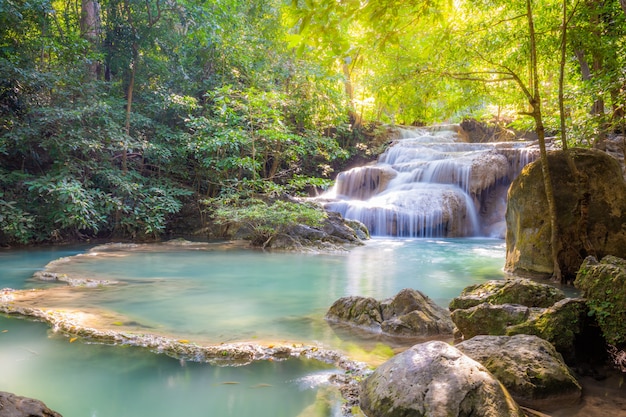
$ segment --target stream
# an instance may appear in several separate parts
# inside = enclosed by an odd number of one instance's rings
[[[141,245],[130,251],[88,252],[88,247],[9,250],[0,253],[0,288],[39,288],[50,292],[39,307],[61,310],[112,312],[146,333],[158,333],[202,344],[240,342],[264,344],[273,343],[301,343],[340,351],[355,360],[378,364],[394,353],[383,341],[367,341],[332,329],[323,319],[326,310],[339,297],[359,294],[380,299],[390,297],[405,287],[417,288],[443,307],[467,285],[503,277],[504,241],[496,239],[469,238],[457,239],[415,239],[377,238],[348,252],[326,254],[269,253],[216,243],[193,249],[163,245]],[[256,417],[273,416],[339,416],[340,400],[328,388],[328,375],[341,370],[312,359],[290,359],[283,361],[258,361],[244,366],[228,367],[178,360],[135,347],[95,344],[52,332],[46,324],[0,315],[0,390],[37,398],[65,417],[169,417],[188,415]],[[33,272],[43,269],[50,260],[75,255],[54,266],[70,275],[118,281],[116,285],[71,288],[64,283],[34,281]]]

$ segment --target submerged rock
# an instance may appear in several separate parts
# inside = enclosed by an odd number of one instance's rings
[[[435,341],[416,345],[397,355],[377,368],[372,374],[364,380],[361,387],[360,404],[362,410],[370,417],[447,416],[523,417],[523,413],[504,387],[484,366],[465,355],[457,349],[444,342]]]
[[[6,392],[0,392],[0,416],[5,417],[62,417],[60,414],[50,409],[41,401],[25,397],[18,396],[14,394]]]
[[[536,409],[549,410],[570,406],[580,400],[582,393],[582,388],[560,355],[550,343],[536,336],[528,335],[517,335],[512,337],[504,336],[476,336],[455,346],[461,352],[482,364],[504,385],[512,396],[520,405]]]
[[[339,299],[329,309],[325,318],[330,322],[347,324],[352,325],[371,332],[388,334],[392,336],[409,337],[440,335],[448,335],[452,334],[454,327],[448,311],[437,305],[429,298],[419,291],[412,289],[403,289],[394,297],[381,302],[369,297],[352,296]]]

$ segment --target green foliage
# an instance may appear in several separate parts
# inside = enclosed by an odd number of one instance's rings
[[[242,201],[223,199],[207,202],[218,206],[214,213],[213,217],[216,224],[223,225],[233,224],[247,227],[250,231],[249,238],[255,246],[264,246],[277,234],[282,233],[299,224],[303,224],[312,227],[320,227],[327,214],[319,207],[314,205],[281,200],[276,200],[269,202],[254,198],[250,198]]]
[[[82,23],[81,4],[48,0],[0,0],[0,193],[3,239],[14,242],[96,236],[155,237],[167,229],[170,216],[178,210],[191,189],[199,198],[238,195],[301,193],[328,186],[334,169],[353,152],[371,158],[376,141],[366,134],[370,124],[452,122],[466,116],[527,111],[525,98],[504,74],[516,73],[526,82],[528,51],[523,3],[481,0],[402,2],[391,0],[326,2],[318,1],[185,0],[174,2],[130,0],[99,0],[100,20],[94,37]],[[625,15],[617,2],[588,2],[571,8],[566,85],[566,103],[571,140],[590,145],[609,131],[624,128]],[[560,4],[533,0],[539,43],[539,60],[546,114],[555,113],[556,74],[559,40]],[[558,117],[547,117],[550,133],[557,133]],[[590,113],[591,104],[604,104],[604,112]],[[585,63],[594,71],[582,77]]]

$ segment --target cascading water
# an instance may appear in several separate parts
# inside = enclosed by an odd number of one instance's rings
[[[437,129],[399,129],[400,137],[379,158],[376,164],[355,168],[339,174],[335,186],[321,197],[327,209],[341,213],[346,218],[360,221],[368,227],[372,235],[410,237],[446,237],[483,236],[502,237],[504,232],[504,211],[506,204],[506,188],[525,165],[538,157],[538,151],[525,142],[473,143],[464,142],[458,126]]]

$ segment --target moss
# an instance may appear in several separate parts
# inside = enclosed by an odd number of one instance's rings
[[[589,314],[595,317],[608,343],[618,346],[626,346],[626,260],[612,256],[607,256],[599,263],[595,263],[591,260],[586,260],[580,270],[574,283],[577,288],[581,289],[589,307]]]

